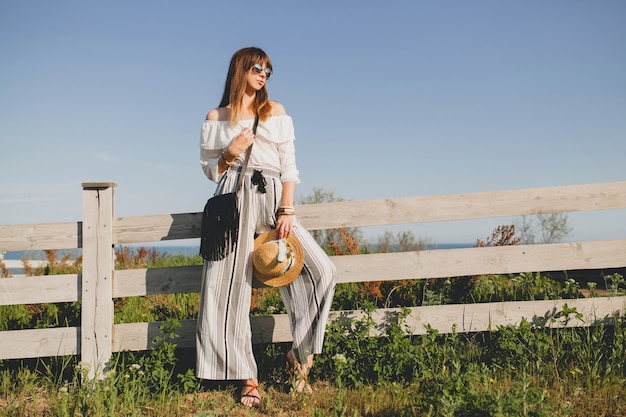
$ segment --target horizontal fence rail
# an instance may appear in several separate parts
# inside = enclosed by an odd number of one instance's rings
[[[318,204],[298,205],[298,220],[309,230],[419,223],[552,213],[618,209],[625,208],[626,181],[609,183],[461,194],[362,201],[352,201]],[[195,238],[199,238],[201,213],[184,213],[114,218],[114,243],[121,244]],[[82,222],[25,225],[0,225],[0,252],[23,250],[81,248]]]
[[[562,300],[550,300],[425,306],[409,308],[410,313],[406,319],[408,333],[415,335],[426,334],[428,326],[443,334],[455,331],[461,333],[488,331],[497,330],[499,326],[518,325],[524,319],[539,327],[583,327],[601,323],[609,324],[615,313],[626,310],[626,296]],[[18,330],[2,332],[4,337],[0,341],[0,351],[5,359],[32,358],[54,356],[75,355],[79,353],[77,348],[80,337],[80,327],[34,330]],[[160,334],[161,321],[150,323],[130,323],[113,325],[112,352],[149,350],[153,339]],[[287,315],[276,315],[251,317],[253,343],[279,343],[292,341]],[[195,320],[180,320],[181,328],[177,330],[179,337],[176,342],[180,348],[191,348],[195,346]],[[337,311],[331,313],[329,321],[360,319],[367,314],[361,311]],[[372,319],[380,326],[392,316],[400,315],[400,309],[383,309],[372,312]],[[563,309],[564,304],[582,314],[582,319],[570,318],[565,324],[554,317]],[[375,329],[371,335],[377,336]]]
[[[431,250],[378,254],[352,255],[330,257],[337,268],[337,283],[391,280],[439,278],[488,274],[508,274],[524,272],[620,268],[626,263],[626,240],[611,240],[553,244]],[[181,266],[175,267],[119,270],[114,272],[112,292],[113,298],[162,294],[200,292],[200,278],[202,266]],[[69,302],[80,300],[81,288],[81,277],[75,274],[64,275],[29,277],[19,277],[8,279],[0,279],[0,305]]]
[[[23,250],[66,249],[83,248],[83,274],[11,278],[0,279],[0,305],[70,302],[82,301],[81,327],[19,330],[0,332],[0,359],[8,359],[71,355],[81,355],[81,360],[95,365],[91,377],[98,371],[105,372],[111,354],[118,351],[150,349],[152,340],[159,334],[160,323],[113,324],[113,299],[154,294],[190,293],[200,291],[201,266],[121,270],[113,271],[113,245],[196,238],[200,235],[201,213],[187,213],[115,218],[113,204],[114,183],[85,183],[83,187],[83,218],[81,222],[25,225],[0,225],[0,252]],[[428,222],[626,208],[626,182],[609,183],[407,198],[300,205],[297,210],[300,221],[309,230]],[[331,257],[337,268],[339,283],[434,278],[546,271],[619,268],[626,267],[626,240],[621,240],[436,250]],[[412,307],[405,321],[411,334],[423,334],[429,326],[443,333],[496,330],[498,326],[518,324],[523,318],[547,326],[562,326],[551,319],[566,304],[583,314],[583,320],[570,320],[566,326],[586,326],[603,321],[626,309],[626,296],[600,298]],[[292,341],[286,314],[252,317],[253,341],[259,343]],[[177,344],[181,347],[194,347],[195,321],[184,319]],[[371,314],[377,324],[398,313],[399,309],[379,309]],[[359,319],[366,313],[355,311],[331,313],[331,320]]]

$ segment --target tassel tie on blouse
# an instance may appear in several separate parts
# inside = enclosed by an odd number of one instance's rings
[[[262,173],[262,171],[254,169],[252,177],[251,180],[252,184],[257,186],[257,188],[258,192],[263,194],[267,192],[265,187],[267,183],[266,182],[265,178]]]

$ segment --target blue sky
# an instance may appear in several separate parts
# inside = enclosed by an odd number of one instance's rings
[[[3,1],[0,6],[0,224],[78,221],[81,217],[82,181],[116,181],[116,216],[198,212],[215,188],[200,170],[198,149],[200,126],[207,112],[219,103],[228,63],[234,51],[245,46],[260,46],[272,57],[275,73],[269,84],[270,97],[283,103],[296,124],[297,159],[302,181],[296,195],[303,198],[318,186],[348,201],[620,181],[626,179],[626,1],[399,1],[379,2],[357,1],[178,1]],[[439,242],[469,242],[488,236],[494,227],[512,218],[396,227]],[[574,240],[626,238],[626,210],[569,215]],[[366,229],[365,236],[373,238],[382,230]]]

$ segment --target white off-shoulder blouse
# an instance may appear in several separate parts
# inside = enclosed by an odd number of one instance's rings
[[[272,168],[281,172],[281,182],[292,181],[298,184],[300,181],[295,159],[295,148],[294,144],[295,138],[293,122],[290,116],[286,115],[273,116],[258,124],[255,141],[251,151],[249,167]],[[234,125],[227,121],[215,121],[205,120],[202,126],[200,143],[201,157],[201,165],[206,176],[214,182],[219,182],[223,174],[218,174],[218,161],[223,151],[240,132],[245,127],[252,129],[254,121],[253,119],[245,119]],[[246,153],[244,152],[236,158],[237,163],[242,163]]]

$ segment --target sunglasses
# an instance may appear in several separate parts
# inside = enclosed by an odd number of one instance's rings
[[[260,73],[264,72],[267,79],[271,78],[272,74],[272,70],[269,68],[264,68],[259,64],[255,64],[251,69],[257,74],[262,74]]]

